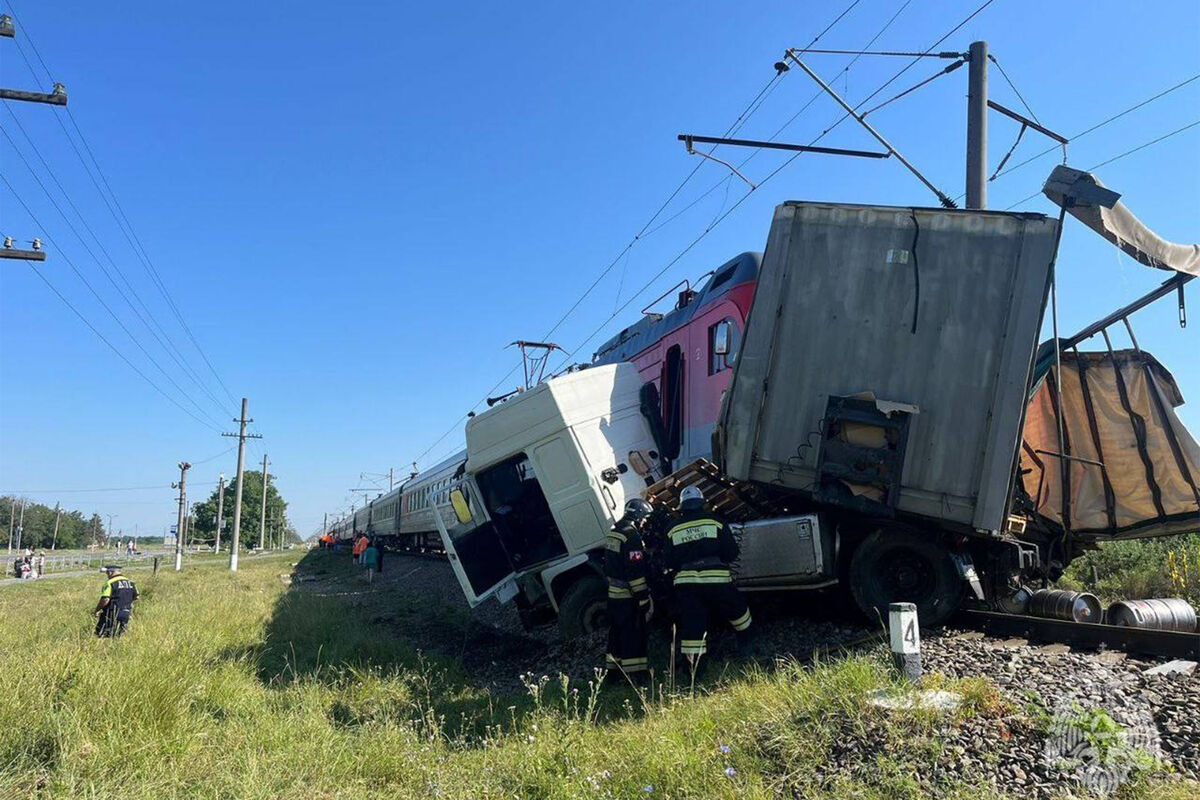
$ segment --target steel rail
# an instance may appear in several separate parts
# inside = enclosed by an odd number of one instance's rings
[[[1089,623],[976,610],[964,610],[957,615],[957,621],[968,627],[994,634],[1026,638],[1032,641],[1059,643],[1085,649],[1119,649],[1131,654],[1193,660],[1200,660],[1200,633],[1190,633]]]

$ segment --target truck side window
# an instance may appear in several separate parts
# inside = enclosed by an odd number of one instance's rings
[[[709,327],[709,364],[708,375],[714,375],[732,367],[736,361],[739,340],[737,324],[731,318],[726,318]]]

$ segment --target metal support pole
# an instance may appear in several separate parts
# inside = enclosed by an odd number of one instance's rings
[[[984,40],[971,43],[969,50],[969,74],[967,128],[966,193],[966,209],[985,209],[987,202],[987,121],[988,97],[987,77],[988,45]]]
[[[219,553],[220,549],[220,539],[223,520],[224,491],[225,485],[225,477],[222,472],[219,477],[218,502],[214,548],[214,553]]]
[[[175,540],[175,572],[181,571],[182,566],[182,550],[185,533],[186,497],[186,472],[192,466],[187,462],[180,462],[179,466],[181,474],[180,481],[176,486],[179,490],[177,528]]]
[[[262,497],[260,521],[260,533],[259,550],[266,550],[266,520],[267,492],[269,476],[267,471],[269,462],[265,453],[263,459],[262,480]]]

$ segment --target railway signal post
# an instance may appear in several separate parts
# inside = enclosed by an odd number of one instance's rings
[[[889,636],[894,666],[912,684],[919,685],[921,681],[922,665],[921,667],[919,623],[916,604],[902,602],[889,604]]]

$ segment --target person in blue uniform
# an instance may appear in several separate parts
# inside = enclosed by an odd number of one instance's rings
[[[122,574],[119,566],[109,565],[104,568],[106,580],[94,612],[97,617],[95,633],[96,637],[119,637],[126,631],[131,617],[132,607],[139,595],[134,583]]]

